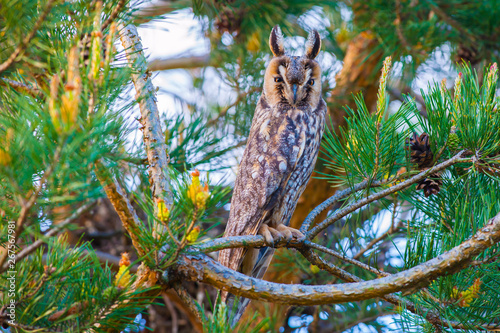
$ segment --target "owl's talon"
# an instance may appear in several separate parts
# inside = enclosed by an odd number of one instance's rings
[[[268,227],[269,230],[271,234],[273,239],[272,243],[270,243],[273,247],[275,243],[281,241],[279,240],[283,239],[284,235],[280,232],[274,228],[270,227]]]
[[[292,232],[291,229],[282,224],[281,224],[277,226],[276,230],[282,234],[287,242],[291,241],[293,238],[294,237]]]
[[[288,236],[286,236],[287,241],[291,241],[294,238],[298,240],[299,241],[303,240],[306,237],[297,229],[280,224],[277,228],[278,231],[282,233]]]
[[[274,245],[274,240],[272,235],[270,231],[270,229],[267,225],[263,224],[260,228],[258,232],[258,234],[263,236],[264,237],[267,244],[267,245],[271,246]]]
[[[298,230],[281,224],[274,228],[270,227],[264,223],[259,229],[258,234],[264,236],[267,246],[274,246],[278,241],[284,240],[288,243],[294,239],[301,241],[306,237]]]

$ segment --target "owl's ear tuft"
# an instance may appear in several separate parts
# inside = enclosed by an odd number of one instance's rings
[[[271,50],[275,57],[281,56],[285,54],[284,47],[284,38],[281,30],[279,26],[277,25],[272,29],[269,40],[269,45]]]
[[[310,59],[314,59],[318,55],[321,48],[321,39],[319,34],[316,30],[312,30],[309,34],[306,44],[306,50],[305,55]]]

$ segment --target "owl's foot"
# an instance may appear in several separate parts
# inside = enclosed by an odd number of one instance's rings
[[[301,240],[305,238],[305,237],[299,230],[286,226],[282,224],[278,225],[276,229],[268,226],[269,225],[264,224],[259,228],[258,234],[264,236],[266,242],[269,246],[273,246],[276,241],[283,239],[289,242],[294,238]]]
[[[276,230],[285,235],[285,239],[290,242],[294,237],[298,240],[302,240],[306,237],[297,229],[281,224],[277,226]]]

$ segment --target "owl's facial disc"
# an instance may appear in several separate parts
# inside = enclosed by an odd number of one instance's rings
[[[295,106],[309,102],[310,96],[319,87],[315,86],[319,83],[318,71],[313,69],[317,66],[313,61],[303,57],[292,57],[284,56],[281,62],[278,63],[273,74],[274,79],[273,80],[275,90],[281,95],[281,100],[288,102],[291,105]]]

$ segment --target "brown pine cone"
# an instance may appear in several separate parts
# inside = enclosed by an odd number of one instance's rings
[[[410,153],[411,157],[410,162],[417,164],[420,169],[426,168],[432,165],[433,158],[433,154],[430,147],[429,140],[429,136],[427,133],[423,133],[419,136],[414,132],[412,137],[406,140],[407,145],[409,145]]]
[[[428,197],[433,194],[438,194],[440,190],[440,186],[444,183],[443,182],[439,174],[433,174],[418,183],[416,189],[419,190],[423,190],[425,197]]]

